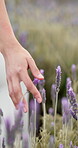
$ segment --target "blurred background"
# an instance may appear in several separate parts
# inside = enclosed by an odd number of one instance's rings
[[[6,4],[11,23],[16,36],[19,41],[31,54],[35,60],[38,67],[45,70],[45,76],[46,82],[45,86],[47,94],[47,110],[51,104],[51,87],[52,83],[55,83],[55,70],[58,65],[60,65],[62,69],[62,78],[61,89],[59,95],[59,109],[60,107],[60,100],[62,96],[65,96],[66,90],[65,88],[66,84],[66,77],[69,77],[71,74],[71,65],[74,64],[78,65],[78,1],[76,0],[6,0]],[[58,111],[60,112],[60,108]]]

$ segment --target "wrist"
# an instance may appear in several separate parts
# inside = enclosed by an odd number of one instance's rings
[[[3,37],[5,38],[1,41],[0,42],[0,51],[3,55],[4,57],[8,55],[8,53],[10,53],[13,49],[14,51],[14,47],[19,44],[19,43],[14,35],[10,35],[6,37]]]

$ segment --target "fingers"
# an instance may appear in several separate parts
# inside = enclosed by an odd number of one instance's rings
[[[13,102],[16,107],[17,103],[17,102],[14,96],[14,94],[12,84],[11,80],[7,80],[8,87],[9,93],[10,98],[11,97]]]
[[[16,108],[17,109],[18,109],[20,101],[23,95],[22,92],[19,80],[17,76],[15,76],[17,75],[13,76],[11,80],[8,81],[9,94]],[[24,109],[23,107],[24,112],[27,112],[28,110],[28,106],[26,101],[24,97],[22,100],[22,101],[24,104]]]
[[[41,80],[45,79],[44,78],[42,74],[40,72],[36,65],[34,59],[30,56],[32,55],[30,55],[27,60],[28,62],[29,68],[30,66],[31,71],[34,76],[35,77]]]
[[[41,95],[40,94],[36,87],[34,85],[29,76],[27,71],[25,70],[26,71],[22,71],[20,74],[20,78],[24,83],[29,91],[33,94],[34,98],[36,98],[38,102],[39,103],[43,102],[42,101]]]

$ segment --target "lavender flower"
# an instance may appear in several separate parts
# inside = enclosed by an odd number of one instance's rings
[[[68,77],[66,81],[66,92],[67,98],[68,100],[69,96],[68,92],[71,86],[71,82],[72,83],[70,78]]]
[[[11,124],[10,119],[6,119],[5,122],[6,129],[7,139],[7,145],[8,145],[12,148],[13,148],[14,144],[15,138],[16,133],[19,132],[21,134],[21,138],[22,136],[23,122],[22,118],[23,116],[23,104],[21,101],[19,104],[19,110],[17,114],[15,116],[15,123],[11,128]]]
[[[54,115],[54,110],[51,106],[48,111],[48,112],[50,115]]]
[[[37,87],[38,84],[39,90],[43,89],[43,88],[45,84],[45,80],[40,80],[36,78],[34,78],[33,82],[36,87]],[[40,72],[43,76],[44,74],[44,70],[42,69],[40,69]]]
[[[44,80],[39,80],[38,83],[39,90],[40,92],[43,88],[45,84],[45,80],[43,79]],[[42,69],[40,69],[40,73],[44,76],[44,70]]]
[[[54,137],[52,136],[50,136],[50,141],[49,148],[52,148],[54,144]]]
[[[44,76],[44,69],[40,69],[40,73]]]
[[[62,100],[62,111],[63,117],[63,121],[64,125],[66,122],[67,124],[70,118],[70,110],[68,101],[66,97],[63,97]]]
[[[51,127],[54,127],[54,122],[51,122]]]
[[[11,123],[9,119],[7,118],[5,121],[6,130],[7,138],[7,145],[8,145],[12,148],[13,148],[14,141],[15,139],[13,135],[13,133],[11,133]]]
[[[61,144],[60,143],[59,148],[64,148],[63,144]]]
[[[60,92],[59,91],[59,89],[61,81],[61,75],[62,71],[61,73],[61,67],[59,65],[56,69],[56,91]]]
[[[73,145],[71,140],[70,143],[70,148],[73,148]]]
[[[76,65],[74,63],[71,68],[72,74],[73,81],[74,80],[76,80]]]
[[[69,106],[68,101],[66,97],[63,97],[62,100],[62,111],[64,114],[64,111],[67,115],[68,113]]]
[[[52,84],[51,89],[51,95],[52,99],[55,99],[56,95],[56,85],[54,84]]]
[[[44,88],[41,90],[41,94],[43,101],[44,104],[46,101],[46,90]]]
[[[59,90],[61,81],[61,67],[59,65],[56,70],[56,102],[54,107],[55,111],[54,116],[54,134],[55,144],[56,142],[56,121],[57,111],[58,97]]]
[[[31,113],[33,109],[33,112],[35,110],[35,106],[34,101],[32,98],[30,101],[30,106],[29,104],[30,108],[30,111]],[[40,113],[40,105],[36,100],[36,113]]]
[[[74,119],[75,118],[77,121],[77,116],[76,115],[78,111],[78,105],[76,101],[76,95],[71,87],[68,91],[68,94],[71,107],[70,112]]]
[[[37,85],[39,82],[40,81],[36,78],[34,78],[33,82],[36,87]]]
[[[42,90],[45,84],[45,80],[39,80],[38,86],[40,91]]]
[[[67,90],[69,90],[71,86],[71,82],[72,83],[70,78],[68,77],[66,81],[66,86]]]
[[[78,118],[75,112],[71,109],[70,108],[70,112],[74,119],[77,120],[78,120]]]

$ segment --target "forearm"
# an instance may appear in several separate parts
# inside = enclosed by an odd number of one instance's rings
[[[9,18],[7,12],[5,5],[5,1],[4,0],[0,0],[0,50],[2,53],[5,47],[4,46],[4,42],[6,47],[8,43],[9,45],[9,41],[12,41],[13,38],[15,38],[12,27],[11,26]]]

